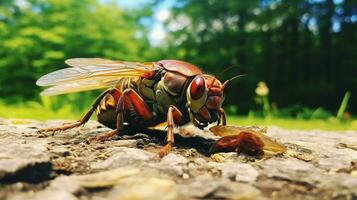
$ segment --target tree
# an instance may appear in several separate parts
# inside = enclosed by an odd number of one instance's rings
[[[121,9],[113,2],[103,4],[93,0],[86,0],[82,1],[72,0],[31,0],[27,1],[1,1],[0,6],[0,74],[0,93],[2,98],[6,98],[9,101],[25,101],[37,98],[41,89],[35,85],[36,80],[42,75],[54,70],[65,67],[64,62],[65,59],[75,57],[103,57],[112,59],[133,60],[146,60],[144,56],[148,45],[148,42],[146,38],[138,36],[139,31],[145,31],[137,22],[138,16],[131,14]],[[92,101],[91,95],[81,94],[82,98],[85,102]],[[73,101],[78,101],[78,98],[74,98]]]
[[[356,51],[356,15],[353,11],[355,7],[350,0],[335,3],[331,0],[318,1],[298,0],[285,0],[281,1],[271,0],[255,1],[179,0],[173,10],[174,15],[167,25],[170,36],[167,43],[168,56],[186,60],[202,66],[211,73],[217,74],[225,68],[231,66],[238,66],[239,68],[229,74],[248,73],[247,77],[233,83],[226,92],[228,97],[226,100],[227,104],[233,104],[246,111],[254,108],[253,94],[256,83],[264,80],[271,89],[271,99],[280,106],[286,106],[294,104],[302,104],[312,107],[318,107],[322,106],[335,111],[345,91],[350,90],[357,94],[356,73],[356,57],[351,55]],[[351,99],[350,111],[357,112],[357,99]],[[228,73],[221,76],[224,80],[229,77]],[[341,29],[336,29],[339,25]]]

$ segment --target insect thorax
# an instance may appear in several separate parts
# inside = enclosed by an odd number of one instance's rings
[[[176,106],[181,112],[185,113],[185,105],[186,103],[185,92],[190,79],[178,73],[166,71],[162,71],[159,78],[153,79],[142,78],[138,83],[138,90],[140,94],[144,97],[144,100],[152,102],[155,110],[156,108],[159,114],[166,114],[169,106],[172,105]]]

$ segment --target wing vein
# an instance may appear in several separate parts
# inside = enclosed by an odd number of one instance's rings
[[[40,86],[51,86],[41,93],[43,95],[52,95],[63,94],[72,92],[83,91],[115,86],[120,79],[126,79],[129,77],[149,77],[154,75],[159,68],[160,67],[151,62],[147,63],[143,63],[111,60],[98,58],[75,58],[66,60],[65,63],[71,67],[58,70],[47,74],[41,77],[37,80],[36,84]]]

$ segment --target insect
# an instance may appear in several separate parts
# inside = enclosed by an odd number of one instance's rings
[[[145,63],[121,61],[97,58],[75,58],[64,61],[69,67],[52,72],[39,78],[36,84],[40,86],[51,86],[40,93],[47,96],[105,88],[109,88],[99,95],[83,118],[76,122],[53,128],[40,129],[39,132],[47,132],[62,131],[80,126],[86,123],[94,112],[96,112],[98,121],[113,130],[105,134],[89,138],[88,141],[106,140],[121,132],[125,128],[136,127],[147,127],[156,125],[167,121],[166,145],[158,152],[161,158],[171,150],[174,140],[173,127],[182,125],[191,122],[197,127],[202,128],[213,122],[226,125],[226,117],[222,107],[223,97],[223,91],[227,83],[238,76],[221,83],[215,76],[203,73],[197,66],[183,61],[175,60],[163,60],[155,62],[143,62]]]
[[[262,156],[266,152],[277,154],[283,153],[287,151],[286,147],[273,140],[259,131],[255,131],[242,128],[234,126],[224,126],[218,125],[210,128],[210,131],[215,135],[222,137],[213,144],[210,149],[210,153],[225,152],[236,152],[238,153],[243,152],[249,155],[258,156]]]

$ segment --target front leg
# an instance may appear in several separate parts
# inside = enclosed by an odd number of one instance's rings
[[[134,110],[138,117],[141,117],[143,120],[148,121],[152,119],[153,115],[149,108],[142,98],[132,89],[128,88],[129,89],[125,89],[119,98],[116,109],[117,116],[116,119],[116,129],[108,132],[102,135],[97,136],[89,138],[88,140],[89,142],[96,141],[103,141],[109,139],[113,137],[123,129],[124,119],[123,115],[124,113],[124,106],[126,102],[131,102],[129,103],[133,106]]]
[[[226,117],[225,112],[223,108],[220,108],[219,112],[220,114],[220,118],[222,119],[218,120],[222,122],[222,125],[226,125]],[[216,124],[219,125],[219,124],[220,123]]]
[[[175,124],[178,125],[182,125],[183,121],[183,116],[181,112],[174,106],[170,106],[168,110],[167,117],[167,128],[166,145],[161,149],[159,153],[159,157],[161,158],[168,154],[170,151],[174,142],[174,137],[173,128]]]

